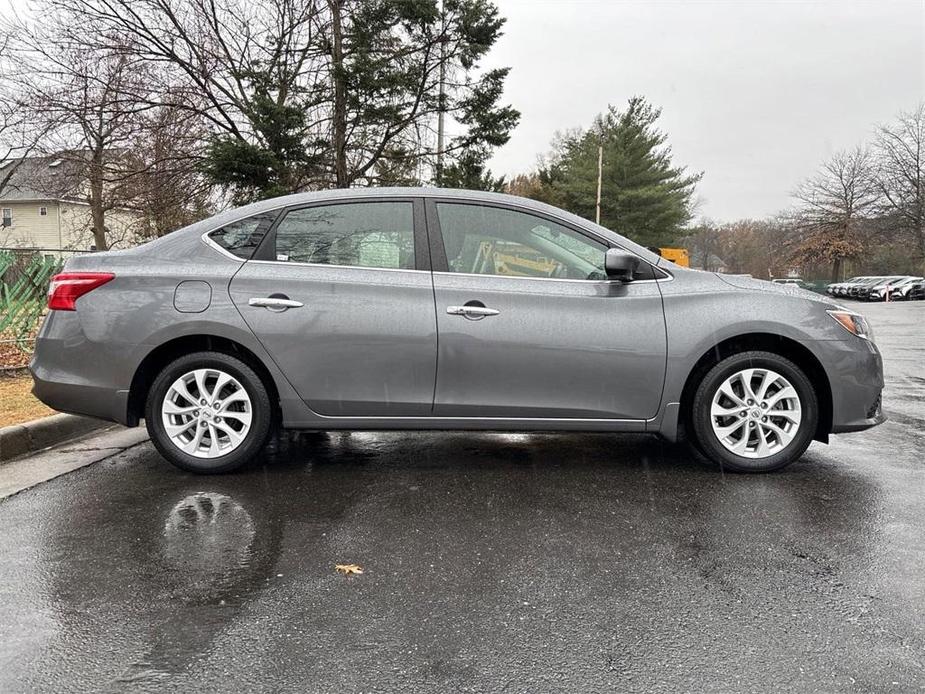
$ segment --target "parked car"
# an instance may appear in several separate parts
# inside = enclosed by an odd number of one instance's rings
[[[908,294],[908,300],[925,300],[925,280],[913,284],[910,288]]]
[[[923,280],[923,277],[905,276],[890,282],[882,283],[870,289],[868,293],[867,299],[871,301],[900,301],[908,299],[911,288],[918,282]]]
[[[862,297],[862,293],[866,293],[868,289],[881,281],[883,277],[866,278],[864,281],[853,283],[847,287],[844,296],[854,299],[859,299]]]
[[[858,291],[857,298],[861,300],[882,300],[885,298],[886,290],[891,287],[896,283],[905,278],[905,276],[885,276],[877,279],[876,282],[866,284],[860,287]]]
[[[869,277],[854,277],[842,282],[832,284],[827,287],[827,291],[834,296],[844,296],[847,291],[847,289],[850,285],[870,279]]]
[[[775,278],[771,280],[772,283],[787,286],[791,286],[803,289],[811,289],[813,286],[805,282],[800,278]]]
[[[516,197],[478,192],[410,188],[307,193],[264,201],[220,214],[133,249],[73,256],[49,287],[49,312],[41,328],[30,367],[39,399],[53,408],[136,426],[143,418],[157,450],[176,466],[196,472],[230,471],[257,455],[274,427],[308,430],[433,429],[657,433],[671,442],[684,437],[712,461],[736,471],[770,471],[797,460],[813,439],[827,442],[829,434],[862,430],[881,423],[882,362],[865,318],[828,300],[758,280],[685,269],[602,227],[548,205]]]
[[[843,285],[839,294],[842,297],[850,297],[854,291],[856,293],[859,288],[869,282],[875,281],[880,278],[868,276],[863,276],[865,277],[858,278],[853,281],[848,282]]]

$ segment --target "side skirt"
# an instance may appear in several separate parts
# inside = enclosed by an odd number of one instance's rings
[[[293,421],[284,419],[283,428],[301,430],[451,430],[496,431],[556,431],[644,433],[651,430],[645,420],[552,418],[479,418],[457,417],[319,417],[311,421]]]

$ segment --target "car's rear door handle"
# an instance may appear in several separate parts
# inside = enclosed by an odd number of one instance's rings
[[[467,305],[463,306],[449,306],[446,310],[447,314],[452,315],[460,315],[471,318],[493,316],[500,314],[499,310],[494,309],[482,306],[472,306]]]
[[[283,311],[292,308],[298,308],[304,306],[304,303],[286,298],[274,297],[255,297],[249,299],[248,306],[263,307],[275,311]]]

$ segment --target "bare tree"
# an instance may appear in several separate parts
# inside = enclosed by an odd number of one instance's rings
[[[723,245],[723,236],[721,228],[711,220],[705,219],[691,230],[689,234],[681,240],[682,245],[690,251],[690,260],[693,265],[708,271],[717,271],[716,258],[722,258],[724,252]]]
[[[214,203],[213,186],[205,179],[200,166],[202,152],[208,131],[197,112],[166,104],[145,114],[137,136],[131,144],[132,167],[137,173],[135,204],[147,220],[145,234],[149,236],[161,236],[207,216]]]
[[[880,195],[872,175],[872,158],[867,149],[859,148],[837,154],[824,164],[816,175],[800,184],[793,194],[800,206],[791,217],[796,236],[791,255],[793,261],[800,264],[830,264],[833,283],[839,279],[843,262],[860,255],[864,249],[863,225],[876,210]]]
[[[895,122],[877,128],[873,145],[876,158],[875,169],[875,181],[884,203],[882,212],[897,218],[899,229],[911,238],[918,263],[925,264],[925,103],[921,103],[915,110],[900,113]]]
[[[208,124],[209,134],[225,143],[235,142],[262,150],[284,149],[289,156],[292,148],[278,143],[282,129],[291,125],[293,115],[299,118],[294,140],[306,144],[301,156],[306,165],[284,167],[279,186],[292,191],[318,184],[326,176],[319,166],[310,165],[327,143],[316,135],[330,130],[330,112],[322,107],[328,100],[329,84],[322,64],[327,53],[316,37],[327,21],[320,16],[325,0],[267,0],[263,2],[236,0],[45,0],[44,7],[68,16],[86,29],[81,39],[87,49],[105,53],[118,50],[122,43],[135,59],[148,66],[154,104],[195,112]]]
[[[22,162],[34,145],[25,141],[23,137],[20,116],[17,112],[15,103],[5,97],[4,90],[0,87],[0,198]]]
[[[38,146],[43,132],[38,128],[31,127],[27,121],[25,112],[16,97],[16,91],[11,79],[12,67],[9,60],[10,48],[13,42],[13,34],[10,26],[0,26],[0,197],[22,163]]]
[[[147,79],[147,65],[132,55],[125,44],[114,40],[110,50],[89,50],[78,32],[73,32],[70,17],[57,13],[47,13],[40,22],[22,22],[16,27],[17,39],[11,52],[15,56],[19,67],[14,77],[30,122],[46,133],[42,148],[64,164],[67,175],[33,182],[36,187],[55,186],[50,194],[81,198],[90,206],[90,226],[97,250],[107,250],[113,240],[107,237],[115,228],[107,222],[107,215],[117,209],[132,208],[138,185],[138,172],[131,155],[131,144],[137,138],[144,113],[152,108]]]

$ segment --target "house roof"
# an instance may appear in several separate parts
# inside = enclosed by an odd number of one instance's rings
[[[0,169],[0,182],[4,179],[11,167],[15,167],[10,179],[0,192],[0,201],[77,200],[80,196],[80,189],[84,179],[83,175],[84,163],[80,161],[80,155],[75,153],[68,154],[32,157],[4,162]]]

